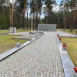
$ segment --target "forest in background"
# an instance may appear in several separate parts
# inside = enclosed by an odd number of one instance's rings
[[[62,0],[62,1],[59,6],[59,10],[57,11],[55,10],[54,12],[53,9],[54,4],[57,8],[58,5],[55,0],[29,0],[31,1],[27,0],[0,0],[0,30],[3,29],[9,29],[9,27],[23,28],[23,29],[27,28],[25,29],[30,29],[31,27],[31,25],[33,25],[33,29],[37,29],[38,27],[38,25],[39,23],[44,24],[57,24],[57,28],[70,29],[71,32],[73,29],[77,29],[77,8],[76,4],[77,6],[77,1],[75,0]],[[41,18],[41,14],[45,15],[44,16],[44,18]],[[43,5],[45,5],[47,6],[43,8]],[[32,15],[33,16],[32,20],[33,19],[32,21],[31,19]],[[29,12],[29,8],[30,10],[30,15]]]

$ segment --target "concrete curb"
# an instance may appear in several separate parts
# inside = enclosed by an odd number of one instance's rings
[[[0,35],[8,35],[8,33],[0,33]]]
[[[61,32],[67,33],[71,35],[73,36],[71,36],[70,37],[74,37],[77,38],[77,35],[75,34],[70,33],[63,31]],[[69,37],[70,36],[64,36],[62,37]]]
[[[16,47],[12,49],[10,49],[10,50],[5,52],[1,54],[0,55],[0,61],[1,61],[14,53],[26,46],[33,42],[42,36],[43,36],[42,34],[41,36],[37,36],[37,38],[35,38],[30,41],[25,42],[25,43],[20,45],[20,47]]]
[[[59,51],[61,58],[64,71],[65,77],[75,77],[74,66],[74,65],[69,56],[67,52],[67,51],[62,49],[62,43],[60,42],[59,41],[57,37],[57,43]]]

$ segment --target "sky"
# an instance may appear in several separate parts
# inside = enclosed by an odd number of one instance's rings
[[[58,5],[58,6],[54,6],[53,10],[59,11],[57,10],[59,10],[59,4],[60,4],[62,0],[56,0],[56,2]],[[43,15],[42,13],[41,18],[44,18],[44,14]]]
[[[56,1],[59,5],[62,0],[58,0]]]

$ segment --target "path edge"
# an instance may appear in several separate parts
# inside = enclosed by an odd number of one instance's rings
[[[58,50],[60,54],[61,59],[64,72],[64,76],[67,77],[75,77],[74,66],[74,65],[66,50],[62,50],[62,42],[59,42],[58,38],[56,37],[57,44],[58,48]]]
[[[0,55],[0,61],[1,61],[10,56],[16,52],[20,50],[26,46],[30,44],[38,39],[44,35],[45,34],[41,34],[43,35],[37,36],[37,39],[36,37],[34,38],[30,41],[28,41],[20,45],[20,47],[15,47],[1,54]]]

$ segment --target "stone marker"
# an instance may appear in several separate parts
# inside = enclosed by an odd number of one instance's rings
[[[14,27],[13,30],[14,33],[16,33],[16,27]]]
[[[61,42],[61,36],[59,39],[59,42]]]
[[[37,35],[34,37],[37,38]]]
[[[11,34],[12,32],[13,34],[13,27],[11,27],[9,29]]]
[[[20,43],[21,42],[17,41],[16,47],[20,47]]]
[[[32,39],[31,35],[29,40],[31,41]]]
[[[66,44],[64,42],[62,46],[64,51],[65,49],[66,51]]]
[[[10,33],[16,33],[16,27],[10,27],[9,29]]]

